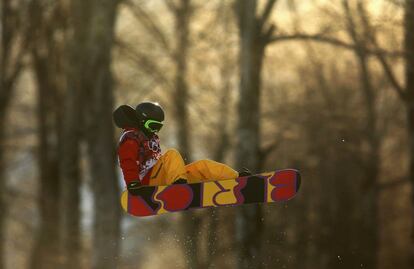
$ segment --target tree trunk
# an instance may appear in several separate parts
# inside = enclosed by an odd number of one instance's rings
[[[411,186],[412,191],[411,196],[412,211],[414,211],[414,157],[414,100],[410,100],[411,104],[407,107],[407,114],[408,128],[409,150],[410,159],[409,166],[409,175]],[[414,224],[412,224],[411,231],[411,238],[410,259],[410,263],[411,269],[413,265],[414,267]],[[412,216],[414,216],[414,212],[413,212]]]
[[[39,2],[33,2],[31,6],[31,21],[33,29],[32,50],[31,49],[37,83],[38,111],[38,149],[39,175],[39,182],[40,190],[38,203],[40,214],[40,224],[31,259],[31,268],[56,268],[61,266],[60,253],[60,236],[61,212],[59,206],[60,196],[60,182],[59,161],[61,154],[60,149],[62,144],[61,137],[61,95],[63,91],[62,85],[59,81],[62,73],[62,52],[59,48],[60,43],[54,40],[54,34],[59,31],[59,24],[54,23],[42,15],[47,12],[55,13],[59,8],[59,4],[52,5],[50,10],[45,10]]]
[[[236,154],[236,165],[238,169],[245,167],[249,168],[255,174],[259,168],[260,136],[260,78],[264,53],[265,42],[262,38],[260,25],[256,15],[256,1],[238,1],[236,6],[239,18],[240,46],[239,58],[240,70],[240,91],[238,107],[239,120],[237,129],[238,139]],[[261,268],[261,247],[263,223],[262,222],[262,209],[258,204],[239,208],[239,212],[236,222],[236,234],[238,241],[239,249],[238,268]]]
[[[224,39],[219,47],[221,61],[219,69],[220,73],[220,86],[218,116],[216,126],[213,130],[214,136],[218,142],[212,153],[213,159],[218,162],[223,163],[229,150],[231,147],[230,131],[231,125],[230,110],[232,102],[231,94],[232,88],[232,78],[234,62],[229,44],[229,39]],[[217,248],[220,248],[220,242],[219,238],[221,237],[219,233],[221,228],[219,211],[215,208],[205,210],[204,218],[208,226],[206,248],[207,250],[204,268],[217,268],[216,260],[220,253]],[[218,11],[220,15],[220,20],[219,22],[223,30],[226,32],[230,31],[230,26],[232,23],[232,19],[228,4],[223,2],[219,4]]]
[[[6,200],[5,199],[6,195],[6,191],[5,187],[6,185],[4,173],[5,169],[5,160],[4,156],[5,150],[4,143],[5,145],[5,135],[4,131],[5,119],[5,109],[0,109],[0,211],[3,214],[0,214],[0,269],[5,269],[5,258],[4,254],[5,246],[4,244],[5,240],[5,222],[7,214]],[[4,89],[0,89],[2,91]]]
[[[174,55],[176,68],[175,75],[175,89],[173,97],[176,111],[178,146],[181,153],[186,161],[190,161],[191,159],[190,131],[189,124],[188,106],[189,94],[188,85],[186,80],[187,72],[187,63],[189,44],[190,21],[191,11],[190,0],[180,0],[175,13],[175,32],[177,36],[176,47]]]
[[[217,126],[214,130],[217,130],[217,139],[218,143],[213,154],[213,159],[218,162],[223,163],[225,160],[226,155],[230,147],[230,138],[229,131],[230,119],[231,89],[231,72],[233,72],[229,63],[231,62],[228,55],[222,55],[223,59],[223,65],[220,69],[220,77],[222,85],[219,107],[219,114]],[[205,268],[215,268],[215,260],[219,253],[217,251],[219,245],[218,236],[220,225],[218,211],[215,207],[210,209],[206,209],[205,219],[208,223],[208,230],[206,264]],[[230,51],[225,50],[226,54]]]
[[[9,109],[9,105],[11,101],[12,95],[14,88],[14,83],[9,83],[5,77],[4,70],[3,68],[0,72],[0,138],[0,212],[3,212],[0,215],[0,269],[5,268],[5,258],[4,254],[5,246],[4,244],[5,240],[6,218],[8,213],[6,199],[6,180],[5,176],[6,164],[5,154],[6,152],[5,143],[6,138],[5,131],[7,123],[6,121],[7,117],[6,116]]]
[[[69,26],[72,31],[72,35],[68,38],[66,75],[67,81],[67,90],[64,103],[62,134],[62,151],[60,163],[61,180],[62,180],[61,194],[62,226],[62,252],[64,253],[63,268],[68,269],[81,267],[81,259],[80,255],[82,251],[81,235],[80,196],[81,177],[80,164],[80,158],[81,130],[84,124],[82,121],[84,109],[84,101],[85,91],[83,87],[84,74],[83,70],[85,62],[85,50],[87,34],[87,24],[90,9],[87,4],[83,5],[78,1],[71,1],[70,6],[70,17]]]
[[[79,121],[81,114],[83,103],[79,95],[80,88],[76,88],[73,83],[73,78],[70,74],[68,77],[68,89],[65,100],[64,109],[64,115],[62,135],[62,153],[60,162],[61,182],[61,200],[60,207],[62,211],[62,236],[64,259],[62,268],[81,268],[80,254],[82,250],[80,226],[80,196],[81,174],[79,165],[80,157],[80,125]],[[69,64],[69,69],[74,68]]]
[[[5,76],[5,62],[3,61],[4,57],[2,49],[2,65],[0,71],[0,123],[0,212],[3,212],[0,215],[0,269],[5,268],[4,254],[5,230],[5,222],[7,214],[6,199],[6,193],[5,186],[6,188],[5,167],[6,167],[5,162],[5,139],[6,113],[7,113],[11,97],[12,90],[11,88],[7,88]]]
[[[113,98],[113,80],[111,70],[111,53],[114,41],[114,28],[116,19],[118,0],[95,0],[92,5],[87,46],[88,51],[85,68],[85,78],[83,90],[90,91],[89,102],[86,113],[87,119],[87,141],[94,199],[93,247],[92,268],[102,269],[116,268],[119,258],[120,220],[121,214],[119,204],[119,187],[115,170],[115,149],[114,132],[112,120]]]
[[[0,55],[0,212],[2,212],[0,215],[0,269],[5,267],[4,251],[5,233],[5,225],[7,214],[6,197],[5,199],[6,186],[5,171],[6,167],[5,152],[5,133],[7,114],[12,97],[15,83],[19,76],[23,67],[22,60],[25,53],[28,37],[26,30],[20,23],[21,18],[28,14],[25,14],[27,7],[27,3],[18,3],[21,5],[12,5],[11,1],[7,0],[1,0],[0,5]],[[17,57],[11,57],[16,56],[12,52],[17,52]]]
[[[5,169],[5,123],[7,108],[8,107],[5,103],[9,103],[9,97],[4,95],[5,92],[11,92],[11,90],[6,88],[5,70],[7,62],[5,60],[5,56],[7,52],[4,44],[6,30],[1,32],[2,36],[1,37],[0,58],[1,63],[0,70],[0,212],[4,212],[0,216],[0,269],[3,269],[5,266],[4,258],[5,226],[5,222],[7,213],[6,208],[6,203],[5,199],[6,195],[5,186],[6,186],[4,169]],[[4,28],[6,23],[5,15],[5,11],[7,2],[3,0],[1,2],[1,28]]]
[[[361,233],[355,235],[355,240],[364,243],[360,247],[361,252],[365,255],[361,255],[361,263],[367,268],[377,268],[377,255],[379,234],[378,225],[378,210],[377,206],[378,198],[378,193],[377,188],[380,163],[380,145],[377,115],[375,107],[376,101],[376,95],[373,88],[371,76],[368,65],[367,56],[365,53],[359,53],[358,57],[360,65],[361,84],[365,101],[366,113],[366,127],[364,131],[365,139],[369,145],[369,149],[364,167],[365,173],[365,180],[360,191],[361,207],[360,209],[361,213],[359,216],[362,221],[357,225],[359,229],[355,229]]]
[[[411,184],[412,190],[411,195],[412,213],[413,211],[412,217],[414,220],[414,0],[406,0],[406,5],[405,9],[404,22],[405,36],[404,45],[406,54],[405,71],[405,79],[406,91],[408,131],[409,151],[410,156],[409,167],[409,177]],[[414,221],[412,225],[411,237],[410,262],[412,268],[414,265]]]
[[[59,189],[60,185],[59,168],[58,163],[59,159],[60,135],[60,114],[58,110],[60,106],[58,95],[59,91],[53,81],[57,74],[47,67],[51,65],[52,59],[45,57],[41,57],[34,51],[35,72],[36,72],[38,91],[38,115],[39,123],[38,141],[39,180],[40,190],[38,203],[40,214],[40,223],[36,241],[32,253],[31,268],[35,269],[40,268],[55,268],[60,267],[59,252],[59,236],[60,218],[59,201],[60,193]]]
[[[190,22],[192,13],[191,0],[180,0],[176,6],[174,14],[175,20],[175,33],[177,37],[174,55],[174,59],[176,67],[175,74],[175,88],[173,94],[173,98],[175,106],[175,117],[177,122],[178,148],[186,163],[192,162],[190,137],[191,137],[189,121],[189,115],[188,111],[189,103],[189,91],[187,82],[188,60],[188,52],[190,44]],[[182,214],[182,220],[183,246],[186,257],[188,268],[199,268],[201,263],[198,250],[199,246],[199,228],[201,221],[200,216],[193,212],[187,212]]]
[[[359,66],[360,87],[364,104],[365,122],[363,129],[363,138],[369,146],[367,152],[363,152],[364,156],[363,161],[363,181],[355,188],[352,194],[360,203],[352,209],[359,220],[358,224],[350,223],[354,232],[351,236],[351,243],[345,253],[348,257],[344,256],[341,264],[345,267],[353,267],[362,265],[367,268],[377,268],[377,255],[379,234],[378,225],[378,211],[377,207],[378,197],[377,187],[380,164],[380,136],[378,128],[378,119],[376,111],[376,94],[373,84],[369,64],[369,55],[367,50],[369,42],[375,42],[375,32],[371,25],[363,2],[357,2],[357,14],[362,24],[357,26],[348,1],[343,0],[342,4],[346,15],[347,31],[353,42],[355,56]],[[331,267],[338,263],[334,255],[332,256]],[[352,253],[356,251],[361,253],[358,259],[354,258]],[[341,218],[342,213],[340,209],[337,213],[337,218]],[[357,31],[358,26],[362,29],[362,33]],[[344,209],[349,207],[345,202]]]
[[[189,91],[187,81],[187,73],[188,67],[187,63],[189,44],[190,22],[192,11],[191,4],[191,0],[180,0],[173,8],[175,24],[174,30],[177,37],[174,55],[174,60],[176,68],[175,72],[173,97],[175,108],[175,118],[177,122],[177,131],[178,149],[182,155],[186,163],[192,162],[191,150],[188,106],[189,96]],[[200,267],[200,261],[198,253],[199,243],[199,236],[198,229],[201,222],[200,217],[193,212],[182,213],[181,225],[182,241],[188,268],[196,268]]]

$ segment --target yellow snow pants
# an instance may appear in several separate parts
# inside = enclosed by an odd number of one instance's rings
[[[149,185],[155,186],[162,185],[169,185],[179,178],[187,179],[188,183],[193,183],[211,180],[215,180],[232,179],[238,177],[238,172],[227,165],[210,160],[200,160],[186,165],[180,153],[174,149],[170,149],[164,153],[151,170]]]

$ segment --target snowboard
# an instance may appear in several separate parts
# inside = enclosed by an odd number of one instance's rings
[[[121,200],[122,208],[131,215],[139,217],[158,215],[171,212],[177,212],[192,209],[228,206],[235,206],[247,204],[279,202],[289,200],[293,198],[299,190],[301,179],[299,171],[294,169],[285,169],[272,172],[263,173],[254,175],[225,180],[214,180],[196,183],[186,184],[177,184],[161,186],[144,186],[139,189],[138,195],[132,195],[126,190],[122,193]]]

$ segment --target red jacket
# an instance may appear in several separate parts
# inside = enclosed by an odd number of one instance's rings
[[[125,183],[127,184],[134,180],[140,180],[143,185],[148,185],[151,170],[157,161],[161,156],[161,151],[159,137],[155,134],[149,138],[141,131],[135,128],[129,128],[124,130],[121,136],[118,149],[118,153],[119,163],[123,173]]]

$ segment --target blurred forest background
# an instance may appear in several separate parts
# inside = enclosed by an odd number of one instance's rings
[[[1,0],[0,20],[0,269],[17,268],[112,268],[327,268],[414,268],[414,0],[212,0]],[[297,167],[302,173],[302,187],[297,197],[288,203],[200,210],[139,219],[127,216],[120,208],[119,195],[124,186],[116,160],[115,149],[120,130],[114,128],[111,112],[120,104],[135,105],[144,100],[158,101],[166,110],[166,125],[160,134],[164,149],[176,147],[185,155],[187,161],[209,158],[240,168],[245,166],[255,172]]]

